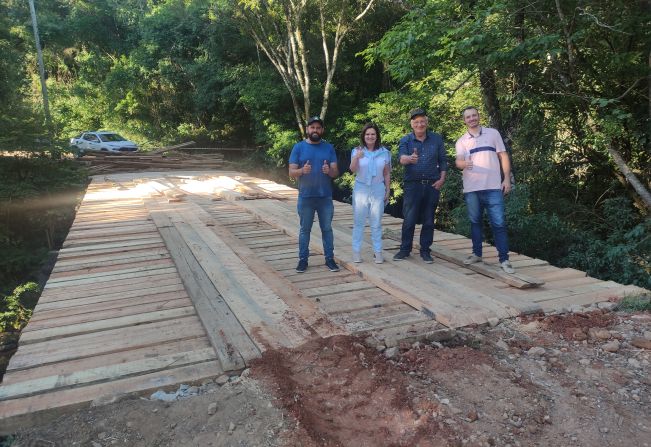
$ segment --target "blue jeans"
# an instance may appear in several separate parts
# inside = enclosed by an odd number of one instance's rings
[[[416,225],[420,219],[422,223],[420,238],[420,253],[430,253],[430,248],[433,242],[434,224],[434,217],[440,195],[440,191],[431,186],[432,181],[425,184],[418,182],[404,182],[403,211],[402,239],[400,249],[401,252],[411,253],[413,245],[413,238]]]
[[[382,236],[381,221],[384,207],[385,186],[383,182],[374,184],[367,185],[356,182],[353,191],[353,215],[354,219],[352,235],[352,250],[355,252],[360,252],[362,243],[365,224],[368,217],[369,224],[371,231],[371,239],[374,252],[382,252]]]
[[[483,231],[483,213],[486,208],[489,220],[492,229],[495,242],[495,246],[498,252],[500,263],[509,259],[508,239],[506,222],[504,215],[504,206],[503,193],[499,188],[494,190],[486,190],[464,193],[465,200],[471,225],[472,250],[475,255],[481,257],[482,253]]]
[[[326,259],[330,258],[334,258],[334,240],[332,226],[331,227],[334,211],[334,205],[331,197],[303,197],[299,196],[297,204],[297,210],[300,222],[299,241],[299,259],[308,259],[309,255],[309,246],[311,230],[313,225],[315,212],[317,213],[322,236],[323,249]]]

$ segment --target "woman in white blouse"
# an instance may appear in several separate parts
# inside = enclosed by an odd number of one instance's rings
[[[375,263],[384,263],[382,252],[382,237],[381,220],[385,206],[389,198],[391,163],[391,152],[381,145],[381,136],[377,125],[370,123],[364,126],[360,135],[361,146],[352,149],[350,169],[355,175],[355,181],[353,191],[353,205],[354,221],[352,237],[353,262],[362,262],[361,248],[365,224],[368,217],[371,232],[371,239],[373,247]]]

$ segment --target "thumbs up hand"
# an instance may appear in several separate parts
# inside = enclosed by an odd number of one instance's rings
[[[310,162],[308,159],[302,168],[302,175],[306,175],[311,173],[312,168],[310,164]]]
[[[329,175],[330,167],[329,162],[328,164],[327,160],[324,160],[324,162],[322,166],[322,172],[327,175]]]
[[[418,161],[418,153],[416,148],[414,148],[413,151],[412,155],[410,156],[410,160],[412,164],[416,164]]]

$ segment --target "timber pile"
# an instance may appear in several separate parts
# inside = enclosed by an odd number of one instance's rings
[[[135,153],[121,152],[117,153],[104,151],[86,151],[84,155],[76,160],[89,167],[91,174],[149,170],[153,169],[158,170],[176,169],[193,170],[219,169],[224,165],[223,154],[214,153],[192,154],[183,153],[174,148],[163,148],[152,152],[146,153],[133,152]]]

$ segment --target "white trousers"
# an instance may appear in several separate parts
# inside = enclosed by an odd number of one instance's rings
[[[354,252],[360,252],[363,238],[365,224],[367,219],[371,230],[371,239],[374,252],[382,252],[382,237],[381,220],[384,210],[384,206],[385,186],[383,182],[369,185],[355,183],[353,191],[353,211],[354,219],[352,235],[352,248]]]

